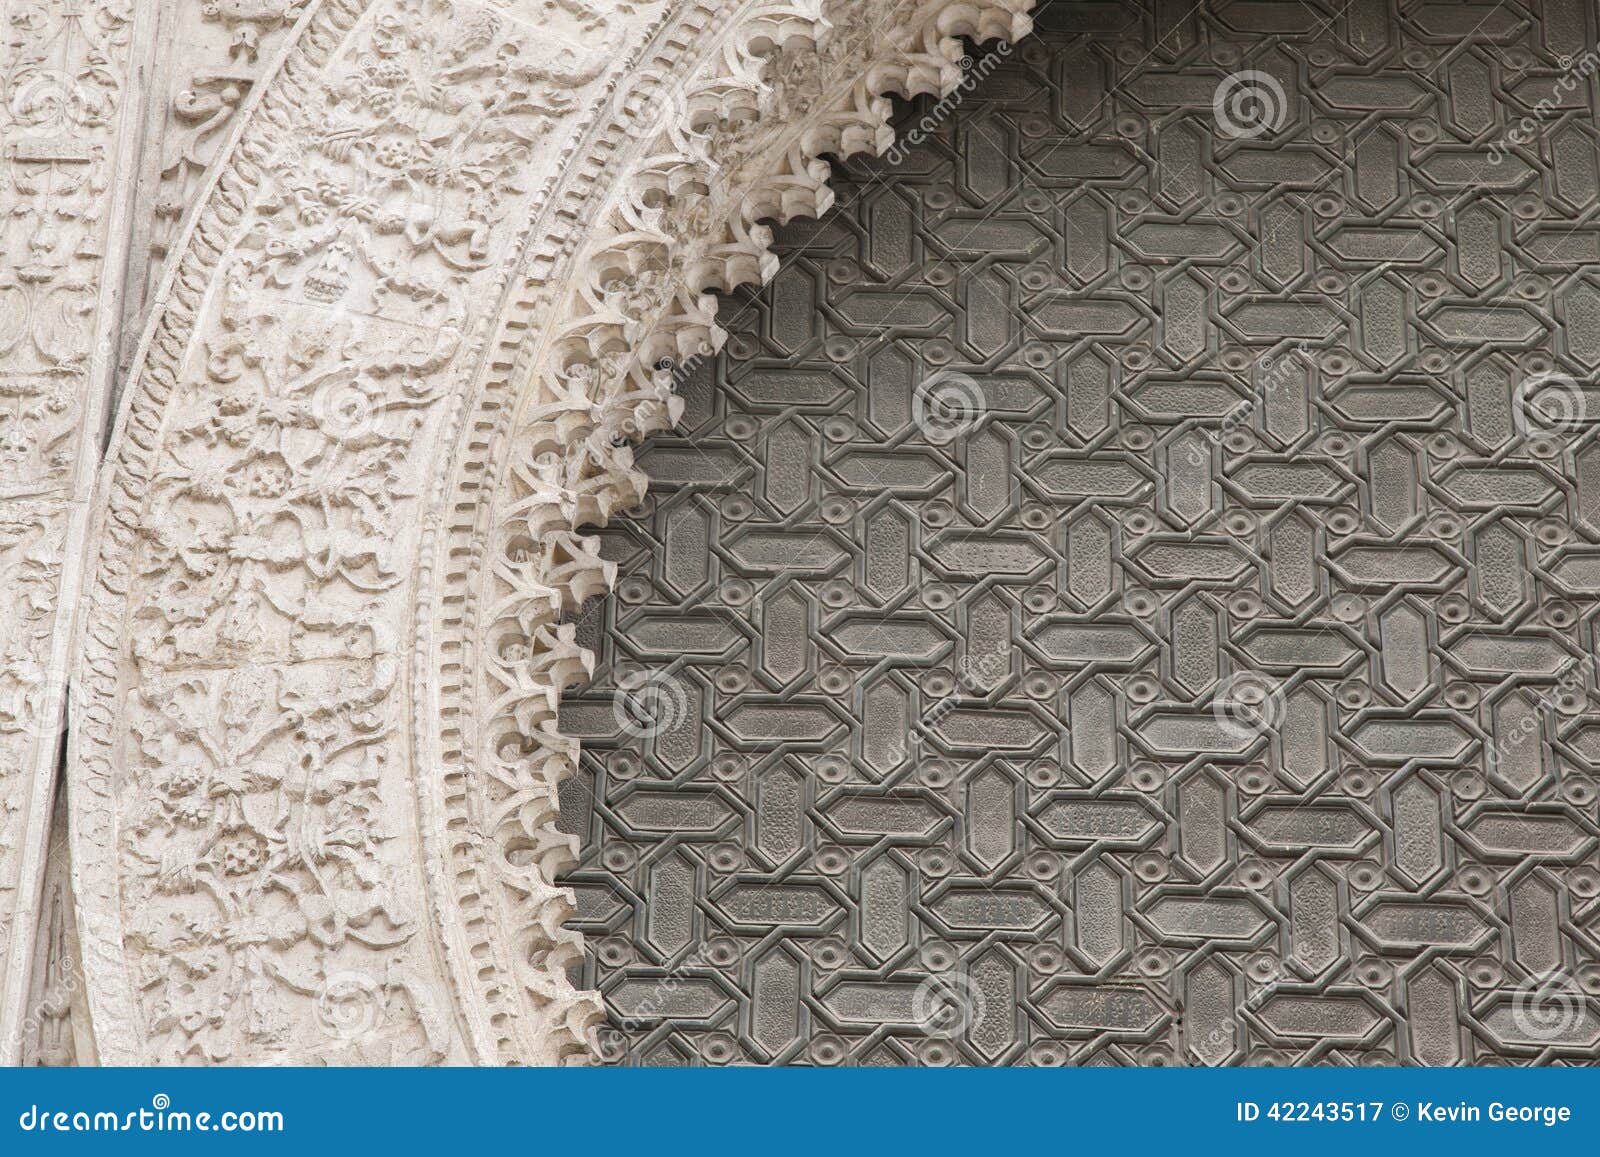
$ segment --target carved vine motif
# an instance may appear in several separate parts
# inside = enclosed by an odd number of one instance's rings
[[[44,640],[49,636],[55,603],[56,586],[61,570],[60,521],[44,513],[26,512],[0,522],[0,586],[8,595],[7,625],[10,629],[0,656],[0,737],[27,732],[37,718],[49,680],[42,658]]]
[[[541,139],[544,111],[565,106],[588,68],[572,51],[536,42],[478,6],[419,0],[373,19],[328,86],[326,107],[307,109],[279,139],[213,308],[211,333],[180,381],[137,555],[131,646],[138,672],[131,779],[124,797],[125,911],[150,1048],[161,1060],[261,1060],[324,1039],[323,1059],[412,1062],[451,1056],[451,1011],[427,973],[413,839],[400,806],[408,774],[396,736],[402,576],[433,412],[453,373],[503,208]]]
[[[142,147],[155,154],[156,184],[136,237],[137,292],[131,294],[126,309],[125,352],[129,357],[173,247],[206,175],[253,92],[269,74],[285,36],[311,5],[310,0],[181,0],[165,31],[172,76],[165,118]],[[618,7],[586,0],[544,0],[538,9],[547,21],[582,36],[603,36]]]
[[[271,66],[281,42],[308,6],[308,0],[179,0],[162,10],[156,104],[162,110],[139,141],[138,165],[147,184],[141,191],[131,237],[131,269],[123,309],[122,368],[127,368],[169,257],[197,193],[244,105]]]
[[[710,105],[759,113],[759,92],[760,52],[816,35],[816,3],[606,5],[585,0],[483,4],[396,0],[366,11],[352,0],[326,0],[308,16],[201,207],[128,400],[102,527],[73,758],[75,848],[97,1045],[104,1060],[573,1060],[599,1008],[563,974],[579,946],[564,928],[571,895],[551,882],[573,847],[554,827],[556,785],[572,763],[553,719],[558,693],[588,662],[558,612],[605,588],[610,568],[574,529],[627,506],[644,488],[626,443],[677,415],[662,350],[686,357],[715,338],[703,289],[759,276],[768,257],[751,205],[814,210],[824,197],[819,149],[877,110],[859,75],[842,82],[836,122],[799,144],[784,125],[757,151],[770,165],[747,205],[731,187],[682,217],[665,202],[711,188],[697,128]],[[659,149],[622,123],[604,98],[643,67],[692,93]],[[481,579],[493,582],[452,677],[498,681],[438,690],[431,665],[406,663],[414,621],[450,640]],[[892,74],[1002,12],[928,0]],[[433,529],[487,503],[486,478],[501,486],[493,531],[486,508],[458,551]],[[471,782],[449,755],[456,724],[470,729]],[[508,439],[505,389],[524,392],[516,439]],[[495,409],[461,418],[463,450],[443,438],[478,397]],[[549,350],[548,369],[528,377],[527,353]],[[447,477],[454,451],[472,490]],[[442,589],[432,575],[439,558],[452,568]]]
[[[61,689],[61,679],[53,678],[47,664],[61,573],[61,538],[65,522],[59,510],[26,509],[19,504],[0,505],[0,599],[0,871],[0,947],[9,942],[15,890],[23,883],[16,878],[30,795],[25,782],[32,756]]]

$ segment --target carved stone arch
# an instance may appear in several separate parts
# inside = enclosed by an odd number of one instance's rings
[[[96,1053],[107,1064],[201,1061],[556,1063],[583,1059],[598,1003],[565,976],[578,950],[555,874],[571,857],[570,840],[555,830],[556,786],[573,761],[556,723],[557,698],[588,662],[559,613],[608,585],[611,571],[579,529],[629,506],[645,489],[627,442],[672,421],[674,367],[718,344],[711,293],[770,274],[768,219],[818,212],[828,204],[826,155],[886,146],[888,94],[945,93],[961,81],[959,38],[1025,35],[1029,0],[751,0],[594,3],[584,0],[324,0],[309,6],[215,162],[154,304],[103,473],[68,757],[75,901]]]

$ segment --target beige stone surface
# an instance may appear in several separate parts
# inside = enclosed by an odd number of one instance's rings
[[[558,616],[612,581],[584,527],[600,524],[644,494],[630,444],[674,419],[674,372],[720,343],[711,293],[771,274],[768,220],[818,213],[829,204],[826,155],[887,147],[888,93],[948,92],[959,80],[960,37],[1022,37],[1029,0],[372,0],[40,2],[8,7],[6,187],[12,242],[0,303],[13,316],[0,373],[10,405],[0,429],[0,559],[9,605],[0,609],[1,887],[11,888],[3,1006],[9,1059],[119,1063],[573,1063],[587,1059],[599,1000],[570,986],[569,893],[551,883],[573,848],[555,828],[556,786],[574,764],[555,712],[560,692],[592,662]],[[70,666],[65,839],[45,867],[60,714]],[[114,392],[121,402],[103,461],[101,430]]]
[[[136,137],[141,69],[152,47],[144,11],[113,0],[8,3],[0,46],[0,208],[0,492],[0,963],[0,1061],[14,1063],[37,1027],[27,999],[39,929],[51,920],[41,892],[71,654],[70,645],[95,476],[109,406],[118,318],[115,304],[125,263],[133,191],[124,163]]]

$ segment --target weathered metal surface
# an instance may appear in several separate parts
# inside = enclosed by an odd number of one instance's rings
[[[591,605],[580,636],[601,655],[596,682],[563,702],[561,730],[583,739],[583,768],[563,792],[563,825],[584,843],[572,884],[590,949],[583,978],[609,1005],[608,1058],[635,1063],[1551,1063],[1600,1057],[1600,889],[1594,627],[1600,592],[1600,302],[1593,12],[1577,3],[1521,8],[1357,2],[1345,6],[1061,4],[964,99],[908,111],[890,156],[850,167],[827,219],[785,231],[776,283],[727,303],[725,353],[684,373],[685,421],[640,455],[655,484],[645,506],[603,533],[622,576],[614,596]]]

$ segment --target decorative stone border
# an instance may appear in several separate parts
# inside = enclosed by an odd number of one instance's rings
[[[7,260],[0,274],[0,601],[0,1064],[14,1064],[39,1043],[44,1015],[29,989],[53,910],[44,886],[73,634],[97,466],[110,406],[117,318],[134,197],[125,159],[133,149],[154,30],[148,11],[99,0],[69,5],[58,1],[11,7],[0,43],[0,197]]]
[[[960,79],[958,36],[1018,38],[1028,32],[1027,0],[640,2],[633,0],[320,0],[301,20],[239,119],[159,291],[104,474],[69,755],[75,892],[96,1048],[103,1062],[558,1063],[585,1059],[598,998],[571,989],[564,972],[581,947],[566,930],[570,894],[551,883],[574,849],[554,827],[557,786],[576,754],[557,729],[557,697],[591,662],[558,615],[609,586],[612,572],[577,529],[633,505],[646,488],[627,444],[674,419],[673,368],[719,344],[711,292],[771,275],[769,219],[823,211],[829,202],[824,155],[887,146],[888,93],[948,93]]]

